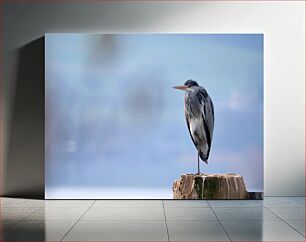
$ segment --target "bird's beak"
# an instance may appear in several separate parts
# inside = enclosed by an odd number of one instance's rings
[[[173,88],[181,90],[186,90],[187,88],[188,87],[183,85],[181,86],[174,86]]]

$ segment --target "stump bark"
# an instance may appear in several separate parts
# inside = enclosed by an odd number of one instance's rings
[[[248,192],[247,190],[242,176],[238,174],[183,174],[180,179],[174,181],[172,189],[173,191],[173,198],[176,199],[263,199],[263,192]]]

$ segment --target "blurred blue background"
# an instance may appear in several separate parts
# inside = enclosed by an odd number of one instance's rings
[[[238,173],[243,175],[249,191],[263,191],[263,34],[45,34],[46,94],[46,145],[45,156],[46,198],[172,198],[172,182],[184,173],[194,173],[197,169],[197,153],[188,132],[184,115],[184,92],[175,90],[171,86],[183,84],[187,79],[193,79],[206,88],[215,105],[215,127],[209,164],[201,163],[201,171],[205,173]]]

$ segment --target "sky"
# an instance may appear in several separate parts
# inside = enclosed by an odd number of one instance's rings
[[[45,147],[46,198],[59,198],[70,191],[73,197],[102,198],[110,198],[116,194],[122,198],[144,198],[152,191],[152,198],[172,198],[172,182],[183,174],[197,172],[197,153],[187,128],[184,113],[184,92],[173,89],[172,86],[181,85],[188,79],[193,79],[206,89],[213,101],[215,109],[215,122],[214,135],[208,165],[201,162],[201,173],[235,173],[243,175],[248,191],[263,191],[263,35],[259,34],[45,34],[46,124]]]

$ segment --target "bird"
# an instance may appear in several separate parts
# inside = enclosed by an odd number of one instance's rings
[[[214,127],[214,123],[215,119],[214,114],[214,106],[211,98],[205,88],[199,85],[196,81],[189,79],[183,85],[179,86],[174,86],[173,88],[185,91],[184,106],[185,116],[188,129],[192,140],[198,152],[198,161],[198,176],[200,173],[200,167],[199,156],[207,165],[210,153],[212,142]]]

